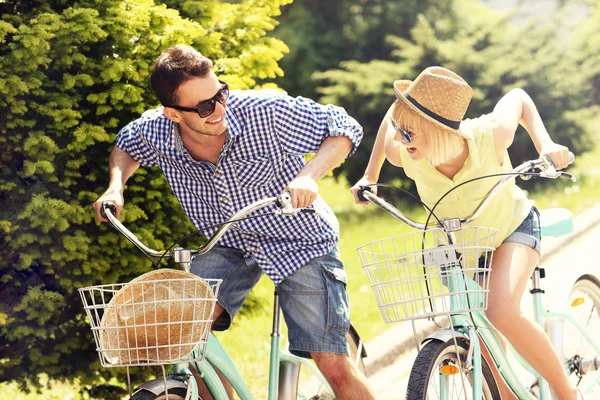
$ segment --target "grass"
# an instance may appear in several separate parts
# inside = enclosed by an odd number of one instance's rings
[[[47,377],[45,374],[41,374],[37,377],[45,388],[39,393],[34,392],[26,394],[19,389],[16,383],[7,384],[3,382],[0,386],[0,399],[21,400],[51,400],[55,399],[66,400],[72,400],[89,399],[88,395],[84,397],[79,394],[79,388],[74,388],[74,386],[67,383],[49,382]]]
[[[321,184],[321,193],[324,198],[333,208],[339,219],[341,236],[340,249],[348,277],[348,291],[351,302],[351,320],[365,341],[370,341],[389,327],[382,319],[366,276],[362,270],[356,249],[366,242],[409,232],[410,228],[394,219],[374,206],[355,206],[349,192],[349,184],[343,180],[324,179]],[[264,277],[254,291],[252,296],[262,300],[252,316],[240,316],[229,331],[217,335],[257,398],[266,398],[269,358],[273,284]],[[575,184],[563,181],[547,187],[544,193],[533,193],[530,197],[535,200],[538,208],[561,207],[568,208],[576,215],[598,202],[600,198],[600,147],[598,149],[579,158],[569,170],[579,177],[579,182]],[[53,384],[52,389],[39,394],[22,394],[15,385],[0,384],[0,398],[25,400],[52,399],[79,399],[78,390],[62,384]],[[420,210],[412,210],[411,215],[414,219],[424,221],[425,213]]]

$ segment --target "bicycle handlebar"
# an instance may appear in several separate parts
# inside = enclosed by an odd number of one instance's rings
[[[540,176],[553,179],[563,176],[567,177],[574,181],[576,180],[571,174],[556,170],[550,158],[545,155],[537,159],[525,162],[515,168],[495,184],[486,195],[473,213],[467,217],[463,218],[450,218],[442,221],[444,224],[444,228],[450,231],[458,230],[462,224],[466,224],[471,222],[477,218],[489,204],[491,200],[504,185],[509,180],[521,174],[536,168],[541,170]],[[373,193],[371,193],[368,186],[360,186],[358,193],[358,198],[363,201],[370,201],[386,211],[396,218],[417,229],[422,230],[428,228],[425,224],[417,222],[403,214],[401,211]],[[574,163],[574,154],[569,151],[569,164]]]
[[[291,206],[291,196],[289,192],[284,192],[280,196],[267,198],[259,200],[242,209],[235,214],[227,221],[223,223],[211,238],[202,246],[197,249],[190,250],[190,255],[204,254],[211,250],[220,239],[234,223],[243,218],[252,212],[267,206],[275,204],[278,206],[277,214],[286,215],[294,215],[302,211],[307,212],[316,212],[312,209],[296,209]],[[102,202],[100,211],[102,216],[108,219],[109,223],[118,231],[137,247],[142,252],[151,257],[173,257],[175,252],[180,249],[176,248],[168,252],[154,250],[142,242],[118,220],[114,214],[116,210],[115,204],[108,202]]]

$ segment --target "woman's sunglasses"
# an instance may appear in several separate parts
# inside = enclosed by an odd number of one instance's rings
[[[398,125],[397,124],[391,116],[390,115],[390,120],[393,127],[397,132],[399,132],[402,137],[408,144],[412,144],[412,138],[418,135],[403,129]]]
[[[196,112],[201,118],[205,118],[211,115],[215,110],[216,106],[216,102],[223,104],[226,102],[229,96],[229,89],[227,83],[219,81],[222,85],[216,94],[212,98],[203,101],[199,103],[196,107],[192,108],[177,106],[170,106],[170,107],[180,111],[191,112]]]

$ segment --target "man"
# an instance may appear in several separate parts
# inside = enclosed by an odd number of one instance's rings
[[[349,309],[346,291],[346,277],[337,247],[339,239],[337,221],[331,210],[318,195],[318,181],[352,153],[362,138],[362,127],[339,107],[321,105],[304,98],[293,98],[276,91],[238,91],[230,93],[227,84],[219,80],[212,70],[212,62],[192,48],[177,45],[159,56],[151,73],[151,84],[163,107],[148,111],[120,131],[110,158],[110,182],[108,190],[94,204],[98,220],[105,221],[98,212],[102,201],[115,203],[118,218],[124,203],[123,192],[125,182],[140,165],[160,167],[190,220],[207,236],[211,236],[218,227],[205,228],[225,221],[240,209],[257,200],[278,195],[288,189],[291,193],[293,207],[313,207],[317,213],[302,213],[290,218],[278,216],[263,216],[238,222],[211,252],[194,258],[190,271],[207,279],[222,278],[213,326],[215,330],[226,330],[250,291],[265,272],[276,285],[289,331],[290,351],[304,357],[312,357],[339,399],[368,399],[373,397],[362,375],[355,368],[348,356],[346,333],[349,328]],[[315,156],[305,164],[304,155],[317,152]]]

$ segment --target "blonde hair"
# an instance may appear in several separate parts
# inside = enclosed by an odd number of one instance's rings
[[[463,150],[465,139],[457,134],[453,134],[424,118],[400,101],[395,101],[392,110],[392,117],[401,128],[412,131],[417,134],[425,133],[427,137],[429,148],[428,160],[435,166],[441,165],[451,158],[459,156]]]

